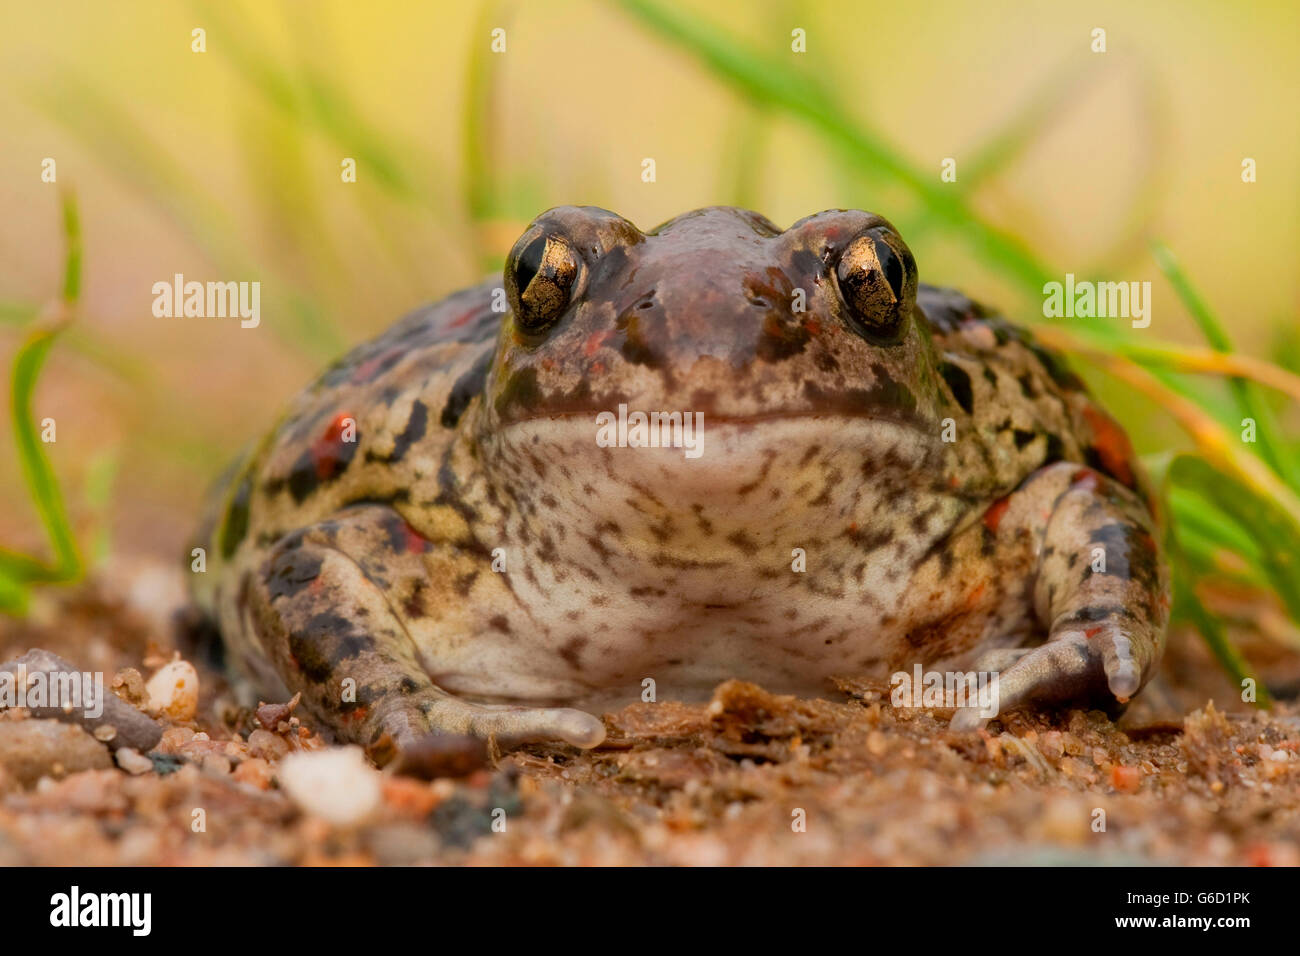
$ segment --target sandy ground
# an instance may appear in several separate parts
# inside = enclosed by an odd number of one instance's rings
[[[594,752],[542,745],[485,755],[462,749],[431,756],[426,769],[459,775],[428,780],[368,769],[357,752],[328,747],[315,728],[281,705],[243,711],[232,705],[224,681],[191,647],[185,649],[199,676],[196,713],[155,713],[166,732],[151,754],[117,753],[77,725],[34,719],[18,709],[0,715],[0,865],[63,864],[887,864],[1058,863],[1300,865],[1300,706],[1286,701],[1265,713],[1245,705],[1196,639],[1176,633],[1162,676],[1116,724],[1098,711],[1003,715],[977,735],[947,731],[948,711],[893,708],[884,683],[843,679],[822,699],[794,700],[736,680],[719,686],[708,705],[639,704],[605,716],[609,740]],[[165,571],[135,569],[129,580],[45,593],[28,621],[0,620],[0,659],[7,661],[36,646],[59,654],[87,670],[104,670],[119,695],[148,709],[145,680],[177,654]],[[1262,644],[1247,647],[1273,686],[1296,687],[1296,659]]]

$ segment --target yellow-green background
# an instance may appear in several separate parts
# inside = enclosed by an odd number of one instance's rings
[[[1031,320],[1038,305],[974,252],[961,232],[937,227],[906,189],[853,171],[804,123],[748,103],[693,59],[611,2],[430,3],[408,2],[2,2],[0,20],[0,302],[37,304],[58,294],[62,264],[57,188],[75,187],[85,235],[85,284],[79,327],[57,346],[36,396],[36,412],[59,422],[53,455],[76,524],[85,531],[106,513],[115,552],[177,553],[211,477],[334,352],[374,334],[408,309],[476,280],[534,214],[556,203],[587,203],[613,208],[644,228],[699,205],[744,201],[782,225],[826,207],[863,206],[895,220],[912,244],[924,280],[954,285]],[[967,195],[977,211],[1058,271],[1153,282],[1153,337],[1199,345],[1203,341],[1150,259],[1147,238],[1167,240],[1243,350],[1293,363],[1297,313],[1300,9],[1298,4],[959,2],[697,3],[678,5],[769,55],[787,56],[836,91],[852,112],[937,182],[943,156],[958,159],[958,182],[983,145],[1041,100],[1023,148]],[[260,280],[262,327],[243,331],[233,319],[155,319],[150,286],[179,272],[198,280]],[[27,506],[6,418],[0,444],[0,543],[39,549],[43,538]],[[1184,442],[1159,408],[1090,373],[1145,452]],[[467,128],[481,149],[487,186],[476,217],[466,189]],[[467,84],[477,53],[487,110],[466,112]],[[397,162],[405,187],[393,188],[367,158],[376,152]],[[115,470],[113,492],[101,509],[86,489]],[[483,55],[493,25],[507,28],[507,53]],[[359,157],[359,184],[340,183],[341,157]],[[1242,184],[1239,164],[1247,155],[1258,160],[1258,183]],[[56,158],[60,187],[40,182],[40,161]],[[0,357],[11,355],[21,333],[0,325]],[[206,54],[190,52],[192,28],[208,27]],[[1090,52],[1092,28],[1107,29],[1108,53]],[[792,28],[807,30],[807,54],[790,53]],[[657,183],[641,182],[642,158],[657,160]],[[312,77],[327,99],[311,99]]]

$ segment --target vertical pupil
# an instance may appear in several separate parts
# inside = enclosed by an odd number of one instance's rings
[[[878,261],[891,288],[896,298],[902,298],[903,268],[900,259],[894,253],[891,247],[882,240],[872,238]]]
[[[518,292],[521,296],[525,292],[532,280],[540,269],[542,264],[547,241],[545,236],[538,236],[519,255],[516,265],[516,284]]]

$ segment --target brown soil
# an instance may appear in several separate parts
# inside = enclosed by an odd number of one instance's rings
[[[56,752],[34,773],[30,761],[0,767],[0,865],[61,864],[919,864],[1073,862],[1300,865],[1300,708],[1287,702],[1266,713],[1247,707],[1195,639],[1176,634],[1164,673],[1117,724],[1098,712],[1003,715],[978,734],[956,735],[945,729],[949,712],[895,709],[883,683],[845,679],[823,699],[794,700],[734,680],[720,686],[709,705],[639,704],[606,716],[609,740],[594,752],[537,745],[498,755],[494,767],[431,782],[385,773],[379,807],[359,822],[337,826],[301,809],[276,783],[277,765],[288,753],[327,747],[313,727],[279,707],[252,714],[232,707],[222,676],[192,655],[201,677],[201,703],[194,721],[161,720],[168,730],[152,756],[129,773],[62,728],[47,736]],[[46,648],[87,669],[117,674],[120,694],[139,700],[140,677],[171,658],[173,638],[162,615],[142,613],[89,588],[48,594],[28,621],[0,621],[0,659],[10,660],[32,647]],[[1295,656],[1269,653],[1265,644],[1250,650],[1274,685],[1295,681]],[[30,718],[13,711],[0,715],[0,742],[20,737],[9,724]]]

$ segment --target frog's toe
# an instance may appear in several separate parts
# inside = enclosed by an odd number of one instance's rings
[[[997,711],[1002,712],[1032,703],[1098,702],[1109,695],[1116,699],[1107,704],[1124,703],[1141,688],[1143,667],[1134,654],[1134,644],[1117,621],[1109,620],[1087,629],[1062,631],[1042,646],[1030,649],[997,675]],[[955,730],[974,730],[981,726],[988,715],[977,708],[962,708],[953,717],[949,727]]]
[[[1136,658],[1134,644],[1123,630],[1114,624],[1109,624],[1098,637],[1102,643],[1103,662],[1110,692],[1122,703],[1127,702],[1141,688],[1143,667]]]
[[[974,706],[959,707],[950,720],[949,729],[960,733],[977,731],[983,728],[990,719],[982,713],[981,708]]]
[[[521,743],[562,741],[583,749],[595,748],[606,738],[605,726],[599,718],[580,710],[569,708],[533,708],[514,705],[478,705],[469,725],[470,731],[478,736],[495,738],[503,746],[513,746]]]

